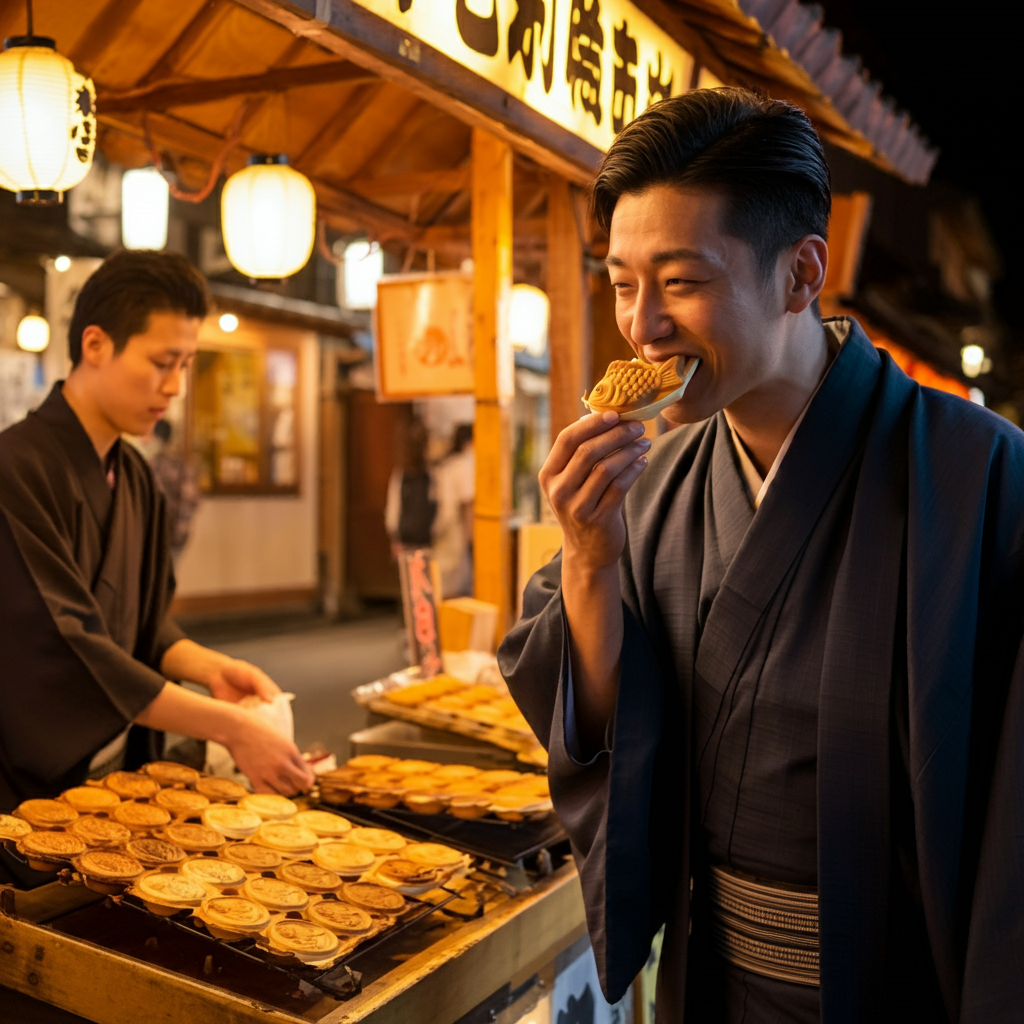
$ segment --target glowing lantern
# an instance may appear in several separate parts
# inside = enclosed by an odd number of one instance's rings
[[[365,310],[375,308],[377,301],[377,284],[383,274],[383,251],[378,244],[363,240],[358,240],[348,244],[344,250],[342,283],[343,287],[343,304],[346,308],[354,310]]]
[[[538,358],[542,357],[547,347],[550,312],[550,302],[545,292],[538,288],[525,284],[516,284],[512,289],[509,322],[510,337],[513,348]]]
[[[96,134],[95,91],[91,80],[77,72],[69,60],[56,52],[53,39],[31,35],[7,39],[0,60],[0,140],[0,186],[16,193],[18,203],[45,205],[62,202],[64,191],[79,183],[90,169],[94,155]]]
[[[162,250],[166,245],[168,230],[169,186],[161,173],[154,167],[127,170],[122,177],[122,208],[121,213],[123,246],[128,249]]]
[[[315,238],[315,196],[312,185],[305,176],[288,166],[286,156],[259,154],[251,157],[248,166],[231,176],[224,185],[221,205],[222,229],[226,253],[233,266],[249,278],[278,279],[290,276],[302,268],[310,258]]]
[[[42,352],[48,346],[50,333],[48,321],[44,318],[36,314],[29,314],[22,318],[17,327],[16,338],[18,346],[25,351],[35,353]]]

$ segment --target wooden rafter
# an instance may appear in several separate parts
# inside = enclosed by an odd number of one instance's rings
[[[139,80],[140,85],[170,77],[191,49],[200,43],[216,22],[227,15],[231,6],[223,0],[208,0],[205,4],[164,51],[158,57],[146,73]]]
[[[108,0],[99,12],[90,22],[66,55],[76,66],[80,66],[97,63],[104,50],[115,39],[117,27],[125,25],[145,0]]]
[[[181,79],[155,82],[123,92],[100,92],[97,98],[98,108],[108,113],[121,113],[138,110],[166,110],[173,107],[212,102],[239,96],[276,92],[295,88],[332,83],[360,83],[377,80],[377,76],[349,62],[336,60],[323,63],[270,69],[262,73],[216,79]]]

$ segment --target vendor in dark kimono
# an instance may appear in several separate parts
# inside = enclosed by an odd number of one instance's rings
[[[702,360],[683,397],[664,414],[681,426],[649,445],[640,426],[607,413],[585,416],[558,435],[540,479],[564,532],[563,551],[527,585],[523,616],[498,654],[512,693],[549,750],[552,793],[580,869],[589,929],[607,998],[619,999],[648,956],[652,935],[666,925],[657,995],[658,1024],[766,1024],[770,1022],[1007,1024],[1024,1016],[1024,530],[1024,435],[1009,423],[968,402],[915,385],[848,318],[822,322],[816,301],[826,273],[830,185],[822,147],[804,113],[787,104],[724,88],[657,103],[618,134],[593,187],[596,215],[607,229],[618,326],[637,354],[656,364],[681,355]]]
[[[110,257],[82,287],[68,331],[72,370],[35,413],[0,434],[0,808],[6,812],[28,797],[53,795],[88,778],[159,757],[159,732],[170,731],[225,744],[256,790],[289,793],[310,787],[313,775],[294,745],[237,702],[249,693],[271,700],[280,690],[259,668],[192,643],[167,615],[174,588],[164,501],[142,456],[120,436],[148,434],[179,389],[197,347],[199,325],[208,308],[205,281],[184,257],[163,253],[121,252]],[[208,688],[210,697],[168,681],[189,680]]]

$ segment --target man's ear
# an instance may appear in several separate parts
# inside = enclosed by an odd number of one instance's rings
[[[811,234],[801,239],[788,250],[789,255],[787,271],[786,292],[786,312],[801,313],[812,304],[823,288],[826,276],[828,261],[828,251],[826,243],[820,236]]]
[[[115,353],[115,348],[113,340],[107,332],[97,325],[89,325],[84,328],[82,336],[82,350],[81,363],[94,368],[100,368],[112,359]]]

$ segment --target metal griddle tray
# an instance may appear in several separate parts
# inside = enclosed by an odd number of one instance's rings
[[[320,802],[315,807],[363,824],[392,829],[422,840],[438,841],[478,858],[513,867],[522,867],[527,860],[568,841],[567,833],[553,813],[541,821],[511,822],[496,818],[462,819],[447,815],[425,815],[399,808],[377,809],[358,804],[334,805]]]
[[[430,903],[406,896],[409,907],[394,925],[358,946],[336,963],[321,970],[309,965],[284,963],[260,947],[254,939],[244,939],[230,942],[214,937],[191,918],[160,917],[149,912],[136,896],[124,896],[117,901],[121,907],[146,915],[149,920],[167,924],[209,944],[211,951],[215,948],[233,955],[260,963],[263,967],[286,975],[296,982],[304,982],[335,998],[343,999],[352,997],[360,991],[361,975],[349,966],[352,961],[385,943],[458,897],[458,893],[441,886],[447,897],[436,903]]]

